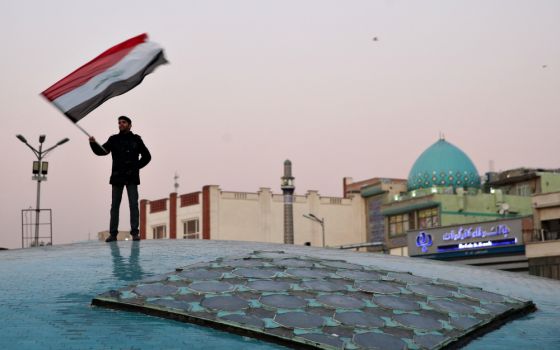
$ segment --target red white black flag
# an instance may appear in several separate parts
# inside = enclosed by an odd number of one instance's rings
[[[107,50],[94,59],[82,66],[41,93],[46,98],[75,123],[106,101],[111,98],[125,93],[141,83],[145,76],[154,71],[157,66],[167,63],[162,47],[148,40],[147,34],[142,34],[117,45]]]

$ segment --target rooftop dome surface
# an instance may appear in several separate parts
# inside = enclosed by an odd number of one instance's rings
[[[425,150],[417,159],[412,167],[408,177],[408,191],[419,189],[434,187],[453,187],[480,188],[480,178],[477,170],[470,158],[460,149],[442,138]]]
[[[115,242],[111,245],[101,242],[93,242],[26,249],[0,251],[0,279],[2,283],[0,290],[0,312],[7,321],[0,323],[0,348],[5,349],[152,349],[156,348],[175,349],[179,348],[200,349],[286,349],[279,345],[203,327],[136,313],[109,310],[90,306],[93,297],[110,289],[124,287],[135,281],[156,277],[177,267],[212,260],[225,254],[238,255],[248,254],[256,250],[282,250],[289,254],[314,256],[318,258],[339,259],[352,263],[372,266],[379,269],[407,272],[427,278],[441,278],[482,288],[488,291],[534,301],[538,311],[512,321],[467,344],[464,349],[558,349],[560,342],[557,326],[560,316],[559,281],[513,273],[417,258],[399,257],[377,254],[291,245],[228,241],[184,240],[141,241],[137,250],[131,242]]]

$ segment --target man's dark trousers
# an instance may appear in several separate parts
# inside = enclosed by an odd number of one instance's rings
[[[131,235],[135,236],[139,234],[139,226],[138,185],[134,184],[126,184],[128,185],[112,185],[112,201],[110,213],[110,234],[116,237],[118,233],[119,217],[119,211],[124,187],[126,186],[129,203],[130,213]]]

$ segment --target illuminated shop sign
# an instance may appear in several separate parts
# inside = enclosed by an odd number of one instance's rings
[[[477,242],[462,243],[449,245],[437,246],[437,252],[446,252],[463,250],[467,249],[482,248],[488,248],[501,246],[508,245],[512,245],[517,244],[517,238],[508,238],[510,239],[493,240]]]
[[[444,253],[475,251],[489,251],[495,248],[505,247],[509,247],[523,244],[523,238],[522,219],[508,219],[499,221],[487,222],[480,222],[444,227],[437,227],[415,231],[411,231],[407,233],[407,244],[410,256]]]
[[[416,243],[417,247],[420,247],[424,253],[427,252],[429,247],[432,246],[433,242],[432,237],[430,234],[426,234],[425,232],[420,232],[417,237],[416,239]]]
[[[442,239],[445,241],[452,240],[456,241],[461,240],[476,238],[480,238],[500,236],[507,237],[511,230],[507,225],[501,224],[491,227],[488,231],[483,229],[481,226],[473,227],[474,226],[466,227],[460,227],[456,230],[452,230],[448,232],[443,233]]]

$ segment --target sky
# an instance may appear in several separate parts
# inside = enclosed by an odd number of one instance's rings
[[[53,210],[53,242],[59,244],[95,239],[98,232],[108,229],[111,189],[109,182],[111,159],[92,154],[87,137],[38,93],[113,45],[144,32],[164,48],[169,64],[158,68],[136,88],[103,104],[78,123],[101,142],[117,131],[117,116],[125,114],[132,119],[132,131],[140,135],[152,153],[152,162],[141,171],[140,197],[152,200],[167,197],[173,190],[175,172],[179,175],[179,193],[197,192],[205,185],[219,185],[222,190],[255,192],[264,186],[279,194],[284,159],[292,160],[297,195],[314,189],[324,196],[342,196],[342,177],[351,177],[356,181],[374,177],[406,178],[416,158],[443,133],[446,139],[469,155],[481,175],[490,169],[503,170],[519,167],[559,168],[560,118],[560,1],[498,1],[466,0],[416,1],[242,0],[168,1],[59,1],[3,0],[0,5],[2,83],[0,87],[0,152],[4,163],[0,177],[0,247],[21,248],[21,209],[35,208],[37,186],[30,173],[34,154],[14,136],[21,133],[37,148],[39,135],[46,134],[46,148],[67,137],[71,140],[48,155],[49,175],[41,187],[41,207]],[[129,230],[126,198],[121,209],[121,230]]]

